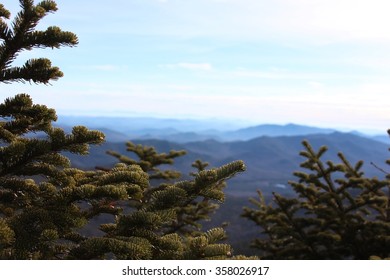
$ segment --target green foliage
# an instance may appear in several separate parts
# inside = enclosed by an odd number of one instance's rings
[[[201,191],[212,187],[212,183],[208,185],[197,184],[195,180],[162,185],[157,188],[152,188],[149,184],[149,178],[139,165],[133,164],[118,163],[112,170],[89,172],[88,176],[82,176],[80,182],[86,183],[88,194],[97,188],[94,186],[111,187],[105,194],[110,194],[112,201],[95,201],[90,210],[89,218],[104,210],[115,218],[109,223],[100,225],[100,230],[106,233],[101,237],[93,237],[85,239],[70,251],[68,257],[76,259],[101,259],[108,258],[131,259],[188,259],[227,258],[232,256],[232,248],[226,244],[216,244],[224,239],[224,231],[220,229],[214,229],[205,233],[198,231],[189,237],[178,232],[172,232],[172,223],[177,223],[182,213],[182,209],[188,207],[188,202],[195,197],[206,197]],[[235,162],[212,170],[216,175],[214,180],[220,180],[243,170],[244,166],[242,162]],[[69,191],[67,195],[73,198],[73,192]],[[80,200],[86,192],[82,192],[82,196],[75,196]],[[119,195],[114,198],[112,196],[114,191]],[[80,193],[78,188],[76,193]]]
[[[218,228],[203,232],[190,229],[187,225],[196,225],[196,221],[205,217],[209,209],[203,210],[209,200],[223,201],[222,182],[245,169],[243,162],[237,161],[215,169],[204,170],[205,165],[200,164],[198,173],[193,174],[193,180],[172,182],[181,176],[178,172],[156,168],[162,164],[172,164],[174,158],[183,155],[184,151],[172,151],[168,154],[158,154],[153,147],[138,146],[128,143],[128,150],[137,154],[140,160],[136,161],[112,152],[121,162],[112,168],[87,171],[72,168],[69,160],[62,152],[69,152],[82,155],[88,154],[89,145],[101,144],[105,138],[101,132],[89,130],[82,126],[75,126],[70,134],[66,134],[62,129],[53,127],[51,123],[57,119],[55,110],[34,103],[28,94],[19,94],[0,103],[0,195],[0,259],[215,259],[232,258],[232,248],[226,244],[220,244],[225,235],[223,229]],[[21,67],[11,67],[19,52],[33,48],[69,46],[77,45],[77,38],[73,33],[61,31],[58,27],[48,27],[46,31],[35,31],[38,22],[49,13],[57,10],[55,2],[47,0],[35,5],[33,0],[20,0],[21,10],[8,27],[6,20],[10,18],[10,13],[0,3],[0,81],[4,83],[19,81],[26,81],[45,84],[62,76],[62,72],[56,67],[52,67],[50,61],[44,58],[29,60]],[[93,220],[102,216],[111,218],[111,222],[99,224],[100,236],[83,235],[82,230],[91,225]],[[151,187],[150,179],[166,181],[156,187]],[[236,256],[241,259],[246,257]]]
[[[305,149],[300,155],[307,159],[300,165],[310,173],[294,172],[299,182],[289,182],[298,196],[289,198],[274,193],[274,201],[270,204],[266,203],[260,191],[258,199],[251,199],[256,208],[245,208],[243,216],[253,221],[263,229],[263,238],[255,239],[254,246],[262,250],[265,258],[276,259],[356,259],[385,258],[389,257],[390,247],[390,204],[389,181],[365,177],[361,169],[363,165],[361,161],[353,166],[340,152],[338,155],[342,163],[323,162],[321,158],[326,151],[327,147],[321,147],[317,153],[308,142],[304,140],[303,144]]]
[[[145,146],[141,145],[137,145],[130,141],[126,143],[127,151],[131,152],[136,154],[139,159],[138,161],[128,157],[120,154],[114,151],[107,151],[108,154],[117,158],[120,162],[128,164],[136,164],[140,166],[142,170],[148,173],[151,180],[156,179],[171,180],[180,178],[181,174],[173,170],[162,170],[157,167],[160,165],[167,164],[171,165],[174,161],[174,158],[185,155],[186,151],[177,151],[171,150],[168,154],[164,153],[158,153],[154,147]]]
[[[21,51],[47,47],[54,48],[59,48],[62,46],[75,46],[78,42],[76,35],[70,32],[66,32],[55,26],[50,26],[44,31],[37,31],[35,28],[41,19],[49,13],[57,11],[57,6],[55,2],[49,0],[43,1],[34,6],[34,0],[20,0],[20,5],[22,10],[18,13],[9,26],[6,20],[10,19],[10,13],[4,6],[0,4],[0,38],[3,42],[0,46],[0,82],[7,83],[17,81],[25,81],[48,84],[50,80],[56,80],[64,75],[57,67],[52,67],[50,60],[45,58],[31,59],[25,62],[22,67],[16,67],[11,65]]]
[[[0,117],[4,119],[0,124],[0,191],[0,212],[1,218],[0,231],[2,236],[0,258],[50,258],[63,254],[67,247],[59,240],[67,240],[67,236],[75,234],[75,229],[86,223],[87,213],[77,206],[79,200],[103,199],[107,194],[95,191],[85,192],[85,185],[80,183],[77,176],[70,176],[71,172],[69,160],[59,152],[68,151],[79,154],[87,154],[89,144],[100,144],[104,139],[104,135],[96,131],[90,131],[83,127],[75,127],[71,134],[66,134],[60,129],[51,127],[51,122],[56,118],[55,111],[44,106],[33,104],[29,95],[21,94],[9,99],[0,105]],[[40,136],[33,137],[32,131]],[[78,197],[73,193],[78,192]]]
[[[128,141],[127,146],[129,151],[137,155],[139,161],[112,151],[107,152],[120,160],[122,166],[137,166],[149,174],[149,178],[157,181],[155,186],[150,186],[137,195],[137,200],[133,200],[130,204],[125,204],[123,208],[124,212],[131,212],[128,214],[117,216],[115,223],[108,225],[103,225],[104,230],[111,239],[114,235],[116,239],[133,241],[134,237],[141,238],[145,243],[144,251],[146,255],[137,257],[142,258],[165,259],[212,259],[231,258],[233,253],[231,245],[219,243],[226,238],[223,228],[212,229],[205,233],[201,231],[200,220],[208,219],[210,213],[216,209],[216,204],[211,201],[224,201],[224,195],[222,188],[224,181],[238,172],[244,171],[245,167],[242,161],[233,162],[222,167],[206,170],[207,164],[200,161],[195,162],[193,167],[198,167],[198,172],[191,174],[195,177],[191,180],[177,181],[181,173],[166,168],[162,171],[159,165],[173,164],[173,158],[184,155],[184,151],[172,151],[168,153],[158,153],[153,147],[141,146]],[[245,256],[236,256],[241,259]],[[78,259],[84,256],[77,256]]]
[[[64,253],[67,246],[58,241],[67,241],[67,236],[74,235],[74,229],[85,223],[85,217],[73,201],[67,205],[59,194],[65,189],[75,185],[74,179],[66,175],[71,162],[59,152],[66,151],[81,154],[87,154],[89,144],[100,144],[104,139],[104,135],[96,131],[90,131],[83,127],[75,127],[71,134],[66,135],[61,129],[52,127],[51,123],[57,119],[55,111],[43,105],[35,105],[28,94],[19,94],[12,98],[7,98],[0,106],[0,176],[0,258],[16,259],[33,258],[52,258]],[[6,83],[17,81],[31,81],[45,84],[62,76],[62,72],[56,67],[52,67],[50,60],[42,58],[29,60],[21,67],[13,67],[12,64],[21,51],[47,47],[73,46],[77,44],[77,38],[73,33],[61,31],[58,27],[48,27],[46,31],[34,31],[35,27],[43,17],[57,9],[54,1],[43,1],[37,5],[30,1],[20,1],[21,9],[9,26],[6,21],[11,17],[10,12],[0,5],[0,38],[2,42],[0,46],[0,81]]]
[[[134,153],[138,158],[138,160],[125,156],[113,151],[106,152],[115,157],[121,162],[125,164],[135,164],[140,166],[144,171],[148,173],[151,180],[155,179],[156,183],[146,192],[144,201],[150,202],[167,200],[171,205],[176,207],[176,211],[177,217],[168,224],[164,225],[165,233],[178,233],[185,236],[190,235],[196,235],[201,233],[201,221],[209,220],[212,213],[219,207],[219,203],[223,202],[225,198],[223,190],[226,185],[225,180],[237,173],[245,170],[244,164],[240,161],[234,162],[216,169],[206,170],[208,164],[199,160],[195,161],[192,166],[198,170],[189,174],[195,178],[191,181],[179,181],[173,184],[172,182],[181,178],[181,173],[162,166],[167,165],[172,165],[174,158],[185,155],[185,151],[176,151],[172,150],[168,153],[158,153],[155,148],[127,142],[127,151]]]

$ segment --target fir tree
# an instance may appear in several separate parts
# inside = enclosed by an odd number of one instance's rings
[[[74,230],[86,222],[86,217],[67,196],[64,190],[75,187],[75,180],[68,175],[71,162],[59,152],[64,151],[80,154],[87,154],[89,144],[100,144],[104,139],[104,135],[96,131],[90,131],[83,126],[74,127],[71,134],[66,135],[63,130],[52,127],[51,123],[57,119],[55,111],[43,105],[35,105],[28,94],[19,94],[12,98],[7,98],[0,106],[0,117],[3,119],[0,124],[0,257],[10,259],[41,258],[53,258],[61,256],[68,250],[67,241],[71,241],[77,234]],[[10,12],[0,5],[0,34],[2,42],[0,46],[0,81],[4,83],[24,81],[46,84],[63,76],[62,72],[56,67],[52,67],[49,59],[41,58],[28,60],[22,67],[11,66],[20,52],[35,48],[73,46],[79,41],[74,33],[61,31],[58,27],[49,27],[44,31],[36,31],[35,28],[41,19],[49,13],[58,10],[54,1],[43,1],[36,5],[31,1],[20,1],[21,10],[8,26],[6,20],[10,18]]]
[[[112,253],[116,258],[137,259],[206,259],[215,258],[220,259],[232,257],[233,252],[230,245],[219,243],[226,237],[223,228],[215,228],[205,232],[198,232],[192,235],[184,235],[179,232],[172,232],[166,229],[172,228],[172,223],[177,222],[181,214],[181,209],[188,206],[189,201],[197,197],[207,198],[215,200],[220,199],[221,194],[213,191],[213,186],[233,175],[244,170],[244,165],[240,160],[218,168],[207,170],[197,173],[194,180],[182,181],[171,184],[165,184],[157,188],[152,188],[149,184],[141,186],[133,183],[129,183],[129,179],[121,172],[117,175],[111,177],[110,172],[130,169],[142,170],[139,165],[135,164],[128,165],[120,162],[111,171],[103,171],[103,184],[109,184],[127,185],[127,199],[111,201],[112,214],[116,215],[114,222],[100,225],[100,229],[106,234],[102,237],[88,238],[70,253],[70,257],[77,259],[95,259],[106,258]],[[244,256],[237,256],[238,259]]]
[[[144,172],[148,172],[150,180],[166,180],[168,181],[180,178],[181,173],[173,170],[162,170],[157,166],[164,165],[171,165],[174,163],[174,159],[181,156],[186,154],[185,150],[179,151],[171,150],[168,154],[164,153],[158,153],[154,147],[146,146],[138,144],[139,145],[134,144],[134,143],[130,141],[126,143],[127,151],[131,152],[137,155],[138,160],[122,155],[114,151],[107,151],[107,155],[108,154],[116,158],[121,162],[129,165],[136,164],[140,166]]]
[[[303,142],[305,150],[300,153],[306,159],[301,166],[310,172],[294,172],[299,182],[289,182],[297,195],[296,197],[284,197],[278,194],[273,193],[273,203],[267,204],[259,191],[259,199],[251,199],[257,208],[244,208],[243,216],[253,221],[263,229],[262,236],[254,241],[253,245],[260,249],[265,258],[274,259],[355,259],[388,258],[390,254],[390,204],[389,179],[367,178],[361,170],[364,162],[360,161],[353,166],[342,153],[337,154],[341,161],[338,165],[329,161],[324,163],[321,158],[326,151],[327,147],[322,147],[316,152],[308,142]]]
[[[222,201],[225,194],[218,187],[224,180],[245,169],[243,162],[238,161],[210,170],[201,170],[190,180],[172,183],[168,182],[156,188],[151,188],[149,179],[163,179],[178,178],[178,173],[157,170],[156,165],[169,162],[183,152],[173,152],[167,155],[159,155],[152,148],[132,147],[142,157],[140,162],[126,161],[106,170],[83,171],[72,167],[68,158],[63,155],[64,151],[86,155],[90,144],[101,144],[105,138],[101,132],[89,130],[82,126],[75,126],[69,135],[51,125],[57,118],[54,110],[34,103],[28,94],[19,94],[0,103],[0,200],[0,259],[103,259],[107,258],[126,259],[197,259],[232,258],[232,248],[227,244],[221,244],[225,234],[222,228],[218,228],[190,235],[184,235],[167,229],[180,220],[188,204],[198,198]],[[21,10],[9,27],[5,20],[11,16],[9,12],[0,4],[0,34],[2,41],[0,48],[0,79],[2,83],[24,81],[46,84],[63,76],[58,67],[52,67],[49,60],[42,58],[27,61],[21,68],[10,65],[21,51],[39,47],[49,47],[72,46],[77,44],[77,38],[73,33],[61,31],[58,27],[50,27],[45,31],[34,31],[40,19],[57,9],[55,1],[43,1],[36,5],[32,1],[20,0]],[[112,222],[98,225],[101,232],[99,236],[83,235],[80,230],[101,214],[112,217]]]
[[[137,155],[138,160],[125,156],[113,151],[106,152],[117,158],[122,166],[131,166],[136,165],[149,175],[150,181],[155,183],[139,194],[138,199],[129,204],[124,204],[122,208],[128,212],[131,212],[130,216],[141,214],[144,220],[150,214],[152,219],[159,219],[159,223],[155,220],[152,224],[157,228],[147,232],[141,231],[141,237],[148,239],[154,248],[166,247],[156,242],[157,238],[156,233],[163,237],[164,243],[169,240],[177,245],[174,249],[152,251],[153,258],[161,259],[175,259],[232,258],[233,251],[230,245],[219,243],[226,238],[223,228],[215,228],[202,233],[199,221],[209,218],[209,214],[216,208],[216,201],[222,202],[225,198],[221,187],[226,179],[245,169],[243,162],[237,161],[218,168],[206,170],[207,164],[197,160],[192,166],[197,167],[197,172],[192,173],[193,180],[178,181],[181,177],[181,173],[166,168],[162,170],[159,165],[166,164],[173,165],[173,159],[185,154],[185,152],[172,150],[168,153],[158,153],[155,148],[134,143],[129,141],[126,145],[128,151]],[[118,216],[115,223],[102,227],[113,231],[107,232],[107,236],[114,236],[124,238],[123,234],[129,234],[128,227],[135,228],[133,217],[128,224],[129,215]],[[127,230],[118,231],[118,226]],[[163,219],[158,218],[160,214],[164,214]],[[246,258],[243,256],[235,256],[235,258]],[[109,169],[101,168],[107,172]],[[139,234],[137,230],[134,234]]]
[[[108,151],[107,153],[115,157],[121,162],[127,164],[136,164],[140,166],[142,170],[148,173],[150,178],[151,186],[146,196],[150,196],[155,192],[164,189],[174,182],[181,179],[182,175],[180,172],[165,167],[164,169],[160,168],[161,165],[173,165],[175,158],[182,156],[186,154],[185,150],[178,151],[172,150],[168,153],[158,153],[154,147],[146,146],[129,141],[126,143],[127,151],[134,153],[138,158],[138,160],[123,155],[114,151]],[[200,233],[202,228],[201,221],[210,220],[210,216],[219,208],[219,204],[223,202],[225,198],[223,190],[226,186],[225,179],[214,183],[210,192],[214,192],[212,196],[208,195],[203,195],[200,197],[195,195],[189,198],[182,206],[177,208],[177,218],[169,224],[165,225],[165,233],[179,233],[183,235],[190,235],[194,236]],[[205,172],[209,164],[200,160],[196,160],[192,165],[198,172],[191,172],[190,175],[196,178],[199,172]]]

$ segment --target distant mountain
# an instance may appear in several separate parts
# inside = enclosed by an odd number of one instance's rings
[[[125,117],[79,116],[59,116],[58,121],[58,126],[68,126],[83,125],[92,128],[100,128],[105,127],[127,134],[133,134],[136,132],[140,135],[146,134],[146,131],[160,131],[157,133],[162,133],[174,129],[176,133],[178,132],[195,132],[209,130],[222,130],[227,127],[234,129],[242,128],[249,124],[238,121],[230,121],[215,119],[207,119],[203,120],[193,119],[181,119],[159,118],[135,117]]]
[[[97,129],[105,134],[106,140],[108,142],[117,142],[124,143],[128,141],[131,137],[131,136],[124,133],[118,132],[118,131],[106,128],[97,128]]]
[[[289,180],[294,179],[293,172],[300,169],[300,163],[304,159],[298,155],[303,148],[301,142],[306,139],[317,149],[324,144],[330,150],[324,155],[324,160],[331,160],[335,162],[340,162],[337,156],[337,152],[343,152],[353,165],[360,160],[366,162],[363,169],[368,176],[384,176],[382,172],[370,164],[372,162],[386,169],[385,161],[389,157],[387,144],[352,134],[335,132],[330,134],[317,134],[302,136],[287,136],[271,137],[265,136],[246,141],[220,142],[215,140],[197,141],[186,143],[177,143],[164,140],[151,139],[135,140],[133,142],[155,147],[160,152],[168,152],[172,150],[186,150],[188,154],[175,160],[174,168],[188,175],[192,170],[191,163],[198,159],[209,162],[211,166],[219,166],[238,159],[242,160],[246,163],[247,171],[232,179],[229,184],[228,192],[245,194],[254,193],[256,189],[262,189],[269,192],[277,188],[282,191],[281,186],[286,185]],[[105,154],[106,150],[114,150],[129,156],[135,156],[126,152],[125,143],[107,143],[101,146],[92,148],[89,156],[85,157],[70,155],[73,163],[77,166],[83,168],[93,168],[97,165],[112,166],[117,160]]]
[[[334,132],[334,129],[327,129],[294,124],[280,125],[266,124],[248,127],[245,123],[217,120],[193,120],[187,119],[183,120],[173,119],[147,118],[115,117],[91,117],[69,116],[60,116],[57,125],[68,130],[73,126],[81,124],[91,129],[97,129],[104,132],[108,141],[117,142],[130,139],[156,139],[172,141],[182,143],[212,139],[219,141],[227,141],[248,140],[263,136],[287,136],[317,134],[326,134]]]
[[[223,134],[225,139],[234,140],[247,140],[262,136],[269,136],[273,137],[278,136],[294,136],[298,135],[321,134],[328,134],[336,131],[333,129],[327,129],[308,126],[299,125],[295,124],[279,125],[264,124],[266,125],[259,125],[228,132]]]
[[[383,143],[390,144],[390,139],[389,135],[375,135],[377,136],[373,136],[372,139]]]
[[[185,143],[197,141],[203,141],[213,139],[218,140],[223,142],[224,138],[215,134],[214,135],[210,134],[197,133],[193,132],[178,132],[176,133],[164,135],[160,134],[153,134],[151,133],[134,138],[135,139],[139,140],[146,139],[156,139],[170,141],[178,143]]]
[[[141,131],[136,131],[135,133],[140,135],[133,139],[158,139],[172,141],[179,143],[185,143],[197,141],[214,140],[225,142],[238,141],[243,141],[252,139],[263,136],[268,136],[272,137],[279,136],[291,136],[315,134],[328,134],[336,131],[333,129],[326,129],[314,127],[293,124],[283,125],[276,125],[267,124],[249,127],[236,130],[226,131],[210,130],[206,131],[186,132],[171,128],[162,130],[158,129],[145,129]]]

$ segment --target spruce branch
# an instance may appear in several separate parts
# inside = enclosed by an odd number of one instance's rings
[[[30,82],[47,84],[52,80],[56,80],[63,76],[63,74],[58,67],[52,67],[50,60],[44,58],[32,59],[25,62],[23,66],[11,66],[19,53],[25,50],[31,50],[34,48],[59,48],[63,46],[73,47],[79,43],[76,35],[70,32],[62,31],[59,27],[53,26],[48,27],[45,31],[36,31],[35,29],[41,19],[48,14],[57,10],[57,4],[53,1],[43,1],[34,6],[34,1],[26,1],[20,0],[20,4],[22,9],[15,17],[10,26],[2,19],[0,18],[0,39],[2,39],[0,46],[0,82],[6,83],[17,82]],[[0,16],[10,18],[10,13],[2,6],[0,6]]]

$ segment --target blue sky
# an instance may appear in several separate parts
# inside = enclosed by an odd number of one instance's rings
[[[52,24],[77,34],[80,42],[77,47],[57,50],[44,49],[21,54],[16,64],[32,57],[49,57],[66,75],[51,86],[25,84],[1,85],[0,94],[4,98],[20,92],[29,93],[36,102],[55,108],[60,115],[114,115],[189,118],[214,118],[242,120],[252,123],[295,123],[329,127],[386,131],[390,126],[388,111],[390,107],[390,18],[388,14],[390,4],[381,0],[155,0],[123,0],[101,1],[57,0],[59,11],[48,16],[38,27],[42,29]],[[17,0],[3,0],[3,4],[14,13],[18,10]]]

